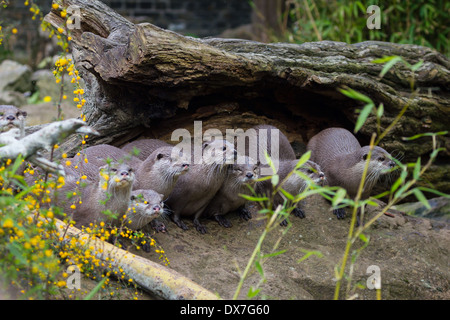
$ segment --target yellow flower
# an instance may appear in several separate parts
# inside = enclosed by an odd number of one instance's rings
[[[13,226],[13,220],[11,219],[6,219],[3,224],[3,228],[12,228]]]
[[[43,98],[44,102],[49,102],[53,99],[49,96],[46,96]]]
[[[17,28],[14,28],[10,31],[14,34],[17,34],[18,30]]]
[[[69,207],[72,209],[76,209],[76,206],[74,204]]]
[[[52,3],[52,7],[55,11],[56,10],[59,8],[59,5],[55,3],[53,5]]]
[[[72,164],[71,161],[67,160],[69,161],[66,161],[65,165],[66,163],[66,166],[70,166]]]
[[[60,33],[63,33],[64,31],[64,29],[60,27],[61,28],[59,28],[56,30]]]

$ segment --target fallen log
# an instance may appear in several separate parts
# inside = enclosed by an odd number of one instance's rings
[[[92,248],[90,252],[95,252],[97,258],[108,264],[111,264],[114,270],[121,270],[142,289],[161,298],[171,300],[219,300],[218,296],[175,271],[137,255],[131,253],[99,239],[91,236],[72,226],[68,226],[62,221],[55,219],[55,223],[57,230],[68,230],[65,234],[65,239],[70,239],[73,237],[83,240],[83,244],[87,247]]]
[[[274,124],[285,132],[298,154],[302,153],[309,138],[326,127],[337,126],[353,129],[361,103],[341,94],[338,88],[349,87],[370,97],[377,105],[383,103],[385,112],[380,127],[386,128],[405,105],[410,104],[406,113],[380,145],[388,151],[396,150],[405,154],[404,161],[415,162],[418,157],[427,158],[433,149],[426,139],[404,142],[401,137],[446,130],[450,127],[450,60],[433,49],[421,46],[369,41],[355,44],[327,41],[298,44],[275,43],[271,44],[233,39],[198,39],[183,36],[147,23],[133,24],[99,1],[81,0],[62,0],[59,8],[77,7],[79,12],[80,28],[71,30],[73,58],[86,86],[86,104],[83,110],[89,125],[100,132],[100,136],[88,140],[88,144],[108,143],[119,146],[140,136],[170,140],[171,132],[177,128],[192,129],[194,120],[203,120],[203,130],[211,128],[225,129],[248,128],[261,123]],[[436,165],[425,178],[442,192],[450,192],[450,147],[439,155]],[[398,63],[383,77],[378,76],[383,66],[371,62],[376,59],[397,54],[410,64],[424,61],[419,69],[414,72]],[[377,123],[375,115],[371,115],[357,137],[363,145],[368,143]],[[44,19],[56,27],[64,27],[66,21],[53,9]],[[72,140],[64,145],[68,152],[74,152],[79,146],[78,141]],[[450,136],[438,137],[442,146],[450,146]],[[413,76],[416,93],[413,97],[410,84]]]

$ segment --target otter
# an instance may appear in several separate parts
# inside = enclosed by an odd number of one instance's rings
[[[124,225],[131,229],[135,230],[139,230],[149,223],[153,222],[157,218],[164,215],[164,210],[163,195],[158,193],[155,191],[150,189],[146,190],[139,189],[131,192],[131,203],[129,207],[124,221]]]
[[[322,185],[325,183],[326,179],[325,175],[318,164],[310,160],[309,160],[296,170],[300,171],[312,180],[312,182],[318,185]],[[281,188],[294,196],[299,194],[304,191],[310,182],[304,179],[294,172],[293,172],[286,181],[282,184]],[[279,181],[276,187],[280,185],[288,175],[291,172],[295,169],[298,163],[298,160],[290,160],[288,161],[281,161],[278,171]],[[271,180],[265,180],[257,184],[257,193],[269,196],[273,191],[273,186]],[[277,192],[273,199],[273,208],[283,204],[285,199],[281,192]],[[305,218],[305,213],[302,209],[299,202],[297,202],[296,206],[292,211],[295,217]],[[283,220],[280,225],[287,226],[287,220]]]
[[[25,121],[27,116],[27,112],[23,111],[12,105],[0,105],[0,132],[5,132],[11,129],[15,128],[20,130],[20,136],[21,138],[25,136]]]
[[[250,190],[247,185],[248,184],[254,186],[260,174],[259,167],[260,164],[247,156],[238,156],[235,164],[231,165],[227,177],[217,193],[212,199],[206,208],[203,215],[205,217],[213,217],[221,226],[229,228],[233,225],[224,217],[224,215],[235,210],[239,210],[240,214],[245,220],[251,217],[251,215],[245,207],[247,201],[239,194],[249,194]]]
[[[323,130],[311,138],[306,149],[311,151],[311,160],[319,164],[327,177],[327,181],[330,186],[339,186],[345,189],[350,197],[354,198],[357,194],[360,183],[370,148],[370,146],[366,146],[362,147],[354,135],[346,129],[333,127]],[[362,199],[368,198],[374,186],[382,175],[387,174],[395,165],[390,154],[381,147],[375,146],[372,151],[362,195]],[[345,209],[337,209],[333,211],[339,219],[345,218]]]
[[[269,125],[261,124],[263,125],[258,125],[246,131],[250,142],[245,144],[245,155],[249,156],[262,163],[266,163],[264,155],[264,151],[266,151],[273,161],[292,160],[296,159],[295,153],[286,136],[276,127]],[[272,141],[272,138],[276,138],[278,134],[278,142]],[[238,149],[238,150],[242,155],[242,150]]]
[[[117,224],[120,218],[126,213],[130,203],[132,186],[135,176],[134,172],[129,165],[117,163],[110,163],[112,164],[103,166],[98,169],[98,178],[94,181],[88,181],[88,183],[84,188],[81,184],[77,184],[78,178],[72,175],[66,177],[65,185],[60,189],[56,204],[63,207],[66,214],[73,214],[73,219],[76,223],[76,227],[86,226],[92,223],[104,221]],[[109,217],[102,212],[108,210],[117,217]],[[78,195],[67,198],[62,196],[62,194],[71,196],[75,191]]]
[[[141,140],[136,140],[126,144],[126,145],[120,148],[130,154],[132,153],[134,148],[139,149],[139,154],[135,156],[143,161],[152,153],[157,149],[161,147],[168,147],[172,146],[172,145],[161,140],[157,139],[139,139]]]
[[[202,233],[206,233],[206,228],[200,223],[199,219],[212,198],[213,198],[222,185],[228,173],[228,167],[232,164],[237,154],[232,144],[225,140],[219,139],[215,139],[211,142],[206,142],[202,144],[201,162],[197,164],[196,158],[192,152],[191,157],[191,163],[189,171],[184,175],[180,176],[172,192],[166,202],[170,210],[173,210],[171,217],[175,224],[184,230],[188,229],[180,217],[194,216],[193,220],[196,230]]]
[[[84,150],[84,155],[75,156],[72,160],[68,170],[73,173],[77,169],[78,175],[85,174],[91,181],[98,167],[104,165],[108,158],[126,163],[135,169],[136,178],[133,186],[133,190],[142,189],[151,189],[162,194],[165,200],[167,198],[174,187],[178,178],[189,170],[189,163],[184,157],[180,155],[177,148],[173,146],[157,148],[145,161],[135,158],[122,149],[110,145],[103,144],[95,146],[89,147]],[[84,160],[85,156],[88,161],[86,164]],[[74,168],[78,165],[78,169]]]

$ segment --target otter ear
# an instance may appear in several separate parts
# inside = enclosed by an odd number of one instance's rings
[[[160,153],[158,153],[157,158],[156,156],[157,160],[159,160],[164,157],[164,154]]]
[[[20,114],[24,117],[25,117],[27,116],[27,112],[26,111],[22,111],[18,113]]]

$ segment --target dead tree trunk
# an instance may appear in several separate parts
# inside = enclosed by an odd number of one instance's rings
[[[86,83],[87,103],[84,109],[89,125],[101,133],[88,144],[106,143],[120,145],[139,136],[146,136],[169,140],[171,132],[176,128],[193,128],[193,120],[203,120],[203,129],[247,128],[259,123],[275,124],[286,133],[297,151],[301,153],[307,140],[320,130],[332,126],[353,128],[356,117],[355,112],[361,105],[341,94],[338,89],[347,86],[371,97],[377,104],[384,103],[385,113],[381,124],[385,129],[406,103],[410,104],[408,111],[381,145],[389,151],[396,149],[404,152],[406,161],[427,156],[432,146],[422,141],[402,142],[401,137],[450,129],[450,60],[443,55],[427,47],[379,42],[366,42],[355,44],[325,41],[298,45],[281,43],[271,44],[229,39],[197,39],[182,36],[147,23],[133,24],[110,9],[100,1],[84,0],[62,0],[62,7],[77,6],[81,13],[81,28],[72,31],[73,54],[76,65]],[[425,63],[414,73],[416,89],[420,89],[419,94],[411,101],[410,77],[414,75],[402,65],[398,64],[380,80],[379,74],[383,66],[370,62],[375,59],[398,54],[412,65],[422,59]],[[448,135],[440,140],[448,150],[441,155],[438,163],[427,178],[440,190],[450,192],[450,167],[448,163],[450,156],[450,139]],[[367,143],[376,126],[376,117],[371,116],[358,137],[362,143]],[[64,26],[65,20],[53,9],[45,18],[56,27]]]

